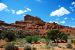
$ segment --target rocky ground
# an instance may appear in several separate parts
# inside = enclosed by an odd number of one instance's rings
[[[51,49],[58,50],[72,50],[74,49],[70,49],[66,48],[67,43],[58,43],[58,46],[53,47],[49,48],[46,47],[48,46],[44,43],[36,43],[38,44],[35,43],[30,45],[34,47],[38,49],[36,50],[53,50]],[[4,45],[8,42],[3,41],[5,40],[0,40],[0,46],[3,45]],[[19,50],[23,50],[25,48],[23,47],[19,47],[18,46]],[[73,44],[72,43],[72,47],[75,48],[75,45]],[[0,50],[6,50],[4,48],[0,48]],[[61,47],[58,47],[59,46]]]

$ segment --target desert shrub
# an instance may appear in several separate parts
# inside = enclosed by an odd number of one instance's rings
[[[27,42],[30,43],[32,42],[32,36],[27,36],[26,39]]]
[[[71,44],[67,44],[66,47],[70,49],[72,49],[72,45]]]
[[[58,30],[49,30],[47,33],[47,38],[52,40],[54,41],[56,41],[54,40],[58,38],[58,34],[61,32]]]
[[[46,38],[51,40],[55,42],[57,42],[58,39],[63,40],[67,41],[66,40],[68,39],[68,35],[67,34],[62,32],[58,30],[49,30],[47,33]]]
[[[39,40],[44,43],[46,43],[46,39],[42,38]]]
[[[20,47],[24,47],[27,42],[26,42],[25,38],[23,39],[16,39],[16,43],[14,43]]]
[[[4,39],[5,38],[5,34],[1,32],[3,31],[0,30],[0,39]]]
[[[37,41],[41,38],[38,36],[26,36],[26,40],[28,43],[32,43],[33,40],[34,43],[39,42]]]
[[[35,47],[31,47],[31,45],[30,44],[26,44],[24,48],[24,50],[36,50],[36,48]]]
[[[17,48],[13,43],[10,43],[5,46],[5,50],[18,50],[18,46]]]
[[[0,33],[0,39],[3,39],[4,37],[3,33]]]
[[[30,36],[34,33],[29,30],[20,30],[19,32],[18,30],[17,37],[20,38],[25,38],[26,36]]]
[[[38,42],[39,38],[39,36],[34,36],[33,35],[32,40],[34,43]]]
[[[61,32],[58,37],[62,40],[67,40],[68,39],[68,35],[65,33]]]
[[[6,37],[7,41],[12,41],[16,39],[16,33],[14,31],[10,30],[4,30],[3,32],[5,35],[5,39]]]
[[[18,30],[17,37],[18,38],[25,38],[25,34],[24,31],[20,30],[19,32]]]

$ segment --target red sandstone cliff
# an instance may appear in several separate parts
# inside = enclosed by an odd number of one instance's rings
[[[8,28],[13,28],[13,27],[18,29],[19,30],[29,30],[34,31],[38,30],[40,34],[41,35],[45,35],[48,30],[57,29],[66,33],[70,34],[75,35],[75,28],[64,26],[58,24],[54,22],[55,23],[49,23],[45,22],[42,20],[40,18],[29,15],[27,15],[24,17],[24,21],[16,21],[16,22],[12,24],[8,24],[3,21],[0,21],[0,26],[4,26]]]
[[[37,17],[36,16],[34,17],[30,15],[27,15],[24,17],[24,21],[27,21],[32,23],[33,24],[38,25],[42,25],[42,26],[46,23],[44,21]]]

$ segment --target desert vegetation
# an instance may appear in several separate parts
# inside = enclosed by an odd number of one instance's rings
[[[0,48],[5,48],[5,50],[12,50],[10,49],[15,50],[19,50],[19,47],[23,47],[24,50],[37,50],[36,46],[35,48],[33,44],[40,44],[42,41],[42,43],[46,44],[45,47],[45,49],[54,49],[54,47],[56,47],[63,48],[63,47],[58,45],[58,43],[62,43],[60,42],[65,43],[66,42],[67,43],[66,48],[73,49],[74,49],[70,43],[68,45],[67,40],[69,35],[65,33],[58,30],[49,30],[46,34],[45,36],[41,37],[38,32],[37,34],[35,31],[35,33],[28,31],[30,30],[24,30],[26,31],[22,30],[18,31],[13,29],[14,30],[9,29],[11,30],[0,30],[0,40],[2,40],[2,39],[6,41],[7,43],[3,45],[0,45]],[[75,44],[75,40],[72,40],[72,43]],[[33,45],[33,46],[32,47],[32,45]],[[42,45],[40,45],[40,46],[41,46]]]

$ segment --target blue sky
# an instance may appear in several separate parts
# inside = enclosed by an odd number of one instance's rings
[[[6,22],[7,23],[14,23],[16,20],[21,21],[23,20],[24,16],[24,15],[29,14],[33,16],[37,16],[46,22],[52,22],[50,23],[55,22],[62,25],[75,27],[75,0],[0,0],[0,20],[2,20]]]

